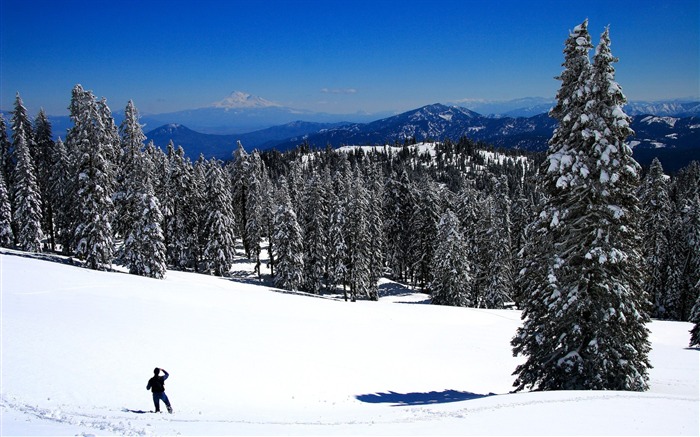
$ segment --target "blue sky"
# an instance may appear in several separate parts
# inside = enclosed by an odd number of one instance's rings
[[[652,100],[700,95],[700,0],[540,1],[436,0],[414,1],[304,1],[202,0],[138,1],[66,0],[60,1],[0,0],[0,108],[10,109],[17,90],[31,112],[43,106],[50,115],[67,114],[71,88],[78,82],[106,100],[113,110],[122,109],[131,98],[142,113],[156,113],[207,106],[237,89],[292,107],[335,113],[402,111],[437,102],[452,102],[464,99],[505,100],[530,96],[553,97],[560,84],[552,78],[561,72],[563,42],[573,27],[587,17],[595,45],[605,26],[610,24],[613,53],[620,58],[616,77],[630,100]]]

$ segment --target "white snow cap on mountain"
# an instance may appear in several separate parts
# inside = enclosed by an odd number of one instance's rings
[[[280,104],[240,91],[234,91],[227,97],[222,100],[212,104],[213,107],[222,108],[254,108],[277,107],[281,106]]]

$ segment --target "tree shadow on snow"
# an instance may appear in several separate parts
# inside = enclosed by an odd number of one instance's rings
[[[378,286],[378,294],[380,298],[387,297],[395,297],[410,296],[414,295],[419,292],[414,290],[403,284],[395,282],[384,282]],[[414,301],[398,302],[396,303],[417,304],[428,304],[431,302],[431,298],[427,294],[425,300],[419,301]]]
[[[484,394],[479,394],[468,392],[452,390],[446,390],[439,392],[435,391],[429,392],[401,393],[392,392],[358,395],[356,397],[359,401],[367,403],[390,403],[394,406],[425,405],[455,402],[473,400],[495,395],[494,393]]]

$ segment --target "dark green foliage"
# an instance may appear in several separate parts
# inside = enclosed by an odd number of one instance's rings
[[[631,133],[629,119],[621,110],[626,100],[614,79],[607,29],[602,36],[592,67],[587,65],[589,38],[585,22],[574,30],[567,41],[559,102],[552,113],[561,121],[551,140],[548,158],[541,171],[545,200],[531,229],[531,241],[525,249],[526,263],[521,275],[522,289],[523,324],[512,341],[514,354],[527,356],[527,360],[516,368],[515,389],[559,390],[564,389],[632,390],[641,391],[648,389],[648,355],[650,347],[646,325],[649,321],[648,302],[639,272],[643,271],[638,230],[640,214],[637,197],[639,166],[632,160],[631,151],[624,141]]]

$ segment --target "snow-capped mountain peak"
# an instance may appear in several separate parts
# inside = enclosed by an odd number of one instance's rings
[[[229,109],[230,108],[257,108],[278,107],[282,106],[280,104],[267,100],[263,98],[239,91],[235,91],[221,101],[215,102],[211,105],[212,107]]]

